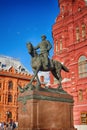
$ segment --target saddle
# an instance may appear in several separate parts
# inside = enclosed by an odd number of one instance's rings
[[[49,56],[48,59],[48,67],[45,65],[45,60],[43,55],[41,54],[38,56],[40,57],[44,68],[52,68],[54,67],[54,64],[53,59],[49,59]]]

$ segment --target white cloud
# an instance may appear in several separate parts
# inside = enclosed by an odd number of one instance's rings
[[[17,32],[17,35],[20,35],[20,32]]]

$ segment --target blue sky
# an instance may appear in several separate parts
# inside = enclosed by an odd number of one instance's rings
[[[52,30],[52,26],[55,22],[55,20],[59,12],[58,1],[59,0],[0,0],[0,55],[4,55],[16,58],[18,58],[26,68],[30,71],[31,71],[30,59],[30,55],[29,55],[26,47],[26,43],[27,41],[31,41],[35,47],[41,40],[41,35],[44,34],[46,35],[48,40],[50,40],[50,41],[53,47]],[[50,56],[54,55],[53,54],[53,50],[51,50],[51,52]]]

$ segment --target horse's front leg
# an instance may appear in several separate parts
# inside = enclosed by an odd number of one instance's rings
[[[36,86],[37,88],[38,89],[39,89],[41,85],[38,75],[38,72],[36,76],[37,82]],[[34,74],[35,74],[35,72],[37,71],[33,70]]]
[[[32,86],[32,82],[34,81],[35,77],[37,77],[37,74],[39,70],[39,68],[37,68],[36,71],[32,71],[34,72],[34,75],[29,83],[29,84],[26,85],[25,89],[27,89]]]
[[[36,76],[37,78],[37,74],[39,70],[39,68],[36,68],[38,69],[33,71],[34,73],[34,75],[29,84],[33,84],[32,83],[34,80]]]
[[[36,87],[38,88],[36,89],[39,89],[41,85],[38,75],[36,75],[37,83]]]

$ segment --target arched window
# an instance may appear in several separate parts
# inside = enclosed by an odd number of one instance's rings
[[[58,41],[56,39],[56,52],[58,52]]]
[[[80,90],[78,92],[78,100],[81,101],[83,100],[83,92],[84,91]]]
[[[9,119],[12,119],[12,112],[8,111],[6,111],[7,121],[9,121]]]
[[[13,89],[13,82],[11,81],[9,81],[8,86],[9,91],[11,89]]]
[[[11,118],[12,120],[12,113],[10,112],[9,111],[8,118]]]
[[[79,41],[80,40],[80,36],[79,27],[76,27],[76,40]]]
[[[86,57],[85,56],[81,56],[78,61],[78,70],[79,76],[80,78],[87,77],[87,64]]]
[[[85,38],[86,34],[86,28],[85,24],[82,24],[82,38]]]
[[[87,125],[87,110],[86,112],[82,112],[81,115],[81,124],[83,125]]]
[[[8,102],[12,102],[13,97],[12,96],[10,93],[8,96]]]
[[[60,39],[60,50],[61,52],[63,48],[62,39]]]

